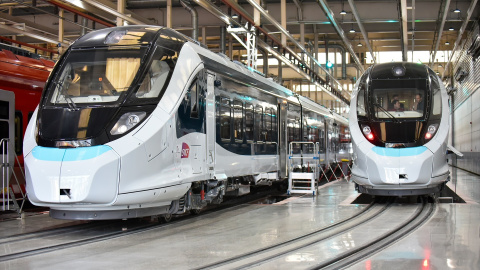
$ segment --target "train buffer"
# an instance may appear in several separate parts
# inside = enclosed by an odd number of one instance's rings
[[[316,195],[318,186],[318,180],[320,168],[318,145],[312,142],[291,142],[289,145],[288,168],[288,194],[299,193]]]

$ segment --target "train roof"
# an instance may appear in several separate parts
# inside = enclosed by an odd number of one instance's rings
[[[403,79],[407,78],[412,79],[424,79],[428,78],[428,70],[426,66],[422,64],[406,62],[393,62],[389,63],[376,64],[372,67],[369,74],[371,79]]]
[[[228,76],[234,77],[239,81],[250,86],[261,90],[282,98],[286,98],[290,102],[300,104],[307,109],[326,116],[333,117],[332,112],[328,109],[317,103],[305,97],[299,95],[286,88],[270,79],[266,78],[262,75],[242,64],[238,62],[232,61],[224,55],[211,52],[210,50],[197,46],[193,46],[194,50],[197,52],[204,63],[205,67],[215,72]]]

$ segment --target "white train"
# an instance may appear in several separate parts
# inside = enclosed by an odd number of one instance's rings
[[[393,195],[398,196],[409,195],[438,194],[450,177],[447,162],[447,151],[452,151],[462,155],[448,144],[449,126],[449,106],[447,92],[439,77],[427,66],[420,64],[401,62],[374,65],[366,71],[356,83],[351,103],[350,120],[349,124],[352,138],[353,156],[352,178],[359,192],[377,195]]]
[[[94,31],[80,38],[67,50],[55,67],[45,87],[41,102],[30,122],[25,136],[24,149],[28,197],[34,205],[51,207],[51,217],[63,219],[117,219],[156,215],[168,215],[198,210],[210,203],[220,203],[226,194],[240,195],[249,192],[250,185],[270,184],[288,178],[287,148],[288,142],[306,140],[318,144],[322,158],[329,162],[337,161],[344,150],[340,145],[341,130],[348,130],[346,120],[308,99],[298,96],[276,83],[200,46],[194,41],[171,29],[155,26],[127,26]]]

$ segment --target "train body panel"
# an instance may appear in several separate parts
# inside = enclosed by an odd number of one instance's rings
[[[241,186],[272,183],[287,178],[288,142],[306,140],[322,145],[324,159],[337,161],[339,132],[346,129],[346,120],[305,98],[298,96],[279,85],[222,56],[211,52],[173,30],[159,27],[127,26],[89,33],[71,46],[60,61],[46,87],[38,110],[28,127],[24,149],[28,170],[30,200],[35,204],[49,206],[53,217],[67,219],[111,219],[153,215],[174,214],[203,208],[209,203],[220,203],[227,193],[240,195],[248,191]],[[34,157],[36,149],[45,149],[58,152],[77,154],[77,161],[40,161]],[[107,147],[110,151],[83,161],[80,149]],[[100,202],[96,195],[86,195],[98,186],[108,194]],[[130,31],[141,39],[122,47],[124,37],[131,38]],[[42,170],[50,166],[58,169],[47,175]],[[97,175],[107,179],[102,187],[95,183],[103,181]],[[95,59],[89,58],[92,50],[99,54]],[[109,154],[103,163],[95,160]],[[118,77],[114,74],[124,72],[127,76]],[[110,37],[118,37],[112,45]],[[106,50],[111,45],[118,50]],[[63,173],[63,165],[70,174]],[[83,174],[87,175],[84,181],[80,179]]]
[[[449,124],[449,112],[448,97],[445,88],[436,74],[428,68],[422,65],[406,63],[390,63],[374,66],[368,70],[357,83],[355,87],[350,115],[350,127],[354,152],[354,162],[352,170],[352,178],[360,192],[381,195],[414,195],[438,193],[449,179],[449,172],[446,158]],[[421,103],[423,95],[425,106]],[[396,103],[397,109],[390,105]],[[400,95],[400,99],[395,100]]]

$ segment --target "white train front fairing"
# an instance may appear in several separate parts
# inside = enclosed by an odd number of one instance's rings
[[[436,74],[424,65],[404,63],[389,63],[374,66],[365,72],[356,85],[354,95],[352,99],[350,115],[350,129],[352,136],[354,162],[352,170],[352,179],[356,184],[359,192],[380,195],[415,195],[437,193],[449,179],[449,173],[446,156],[449,126],[449,110],[448,97],[445,88]],[[425,98],[425,108],[415,108],[419,103],[421,95]],[[399,101],[395,101],[396,97],[400,96]],[[393,107],[394,102],[398,108]]]

